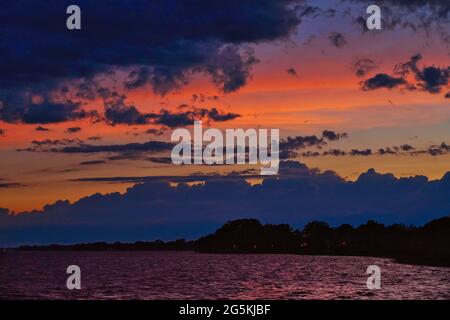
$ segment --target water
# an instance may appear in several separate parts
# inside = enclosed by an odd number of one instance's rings
[[[450,299],[450,268],[419,266],[399,264],[387,259],[360,257],[278,255],[232,255],[200,254],[189,252],[2,252],[0,256],[0,298],[31,299]],[[72,263],[81,267],[81,290],[67,290],[66,285],[66,267]],[[367,289],[366,284],[367,277],[365,273],[367,266],[373,264],[380,266],[382,274],[380,290],[372,291]]]

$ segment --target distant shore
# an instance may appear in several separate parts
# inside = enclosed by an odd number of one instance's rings
[[[374,221],[370,221],[355,228],[345,224],[334,229],[324,222],[315,221],[307,224],[303,230],[293,230],[288,224],[276,225],[263,225],[255,219],[243,219],[227,222],[214,233],[193,241],[187,241],[183,239],[165,242],[160,240],[152,241],[139,241],[132,243],[123,243],[119,242],[111,243],[101,242],[60,245],[56,244],[31,246],[27,245],[5,250],[24,251],[193,251],[201,253],[234,254],[287,254],[310,255],[361,256],[391,258],[400,263],[450,267],[450,217],[444,217],[430,222],[421,227],[408,227],[401,225],[385,226]]]

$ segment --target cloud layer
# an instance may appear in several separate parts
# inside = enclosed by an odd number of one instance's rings
[[[281,162],[279,179],[268,178],[260,185],[251,185],[238,176],[205,178],[205,184],[192,186],[182,183],[175,187],[169,185],[168,181],[178,181],[173,177],[155,177],[128,189],[126,193],[95,194],[73,203],[61,201],[48,205],[41,211],[13,216],[5,209],[0,215],[0,245],[26,243],[71,242],[102,240],[139,240],[160,238],[195,237],[231,219],[251,217],[267,222],[282,222],[300,225],[313,219],[323,219],[332,223],[359,223],[371,218],[388,223],[421,223],[450,213],[450,172],[438,180],[430,181],[425,177],[396,178],[390,174],[380,174],[371,169],[364,173],[354,182],[346,181],[331,171],[321,172],[313,170],[298,162]],[[190,177],[201,181],[202,177]]]

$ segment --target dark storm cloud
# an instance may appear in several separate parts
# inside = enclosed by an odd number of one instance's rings
[[[194,237],[231,219],[250,217],[273,223],[290,223],[297,226],[314,219],[321,219],[334,224],[345,222],[355,224],[372,219],[385,223],[419,224],[450,212],[448,197],[450,193],[450,172],[438,180],[429,181],[424,175],[398,179],[391,174],[380,174],[371,169],[360,175],[356,181],[346,181],[331,171],[321,172],[294,161],[280,163],[280,174],[277,179],[267,178],[259,185],[251,185],[238,175],[220,176],[195,175],[184,177],[124,177],[98,178],[99,182],[129,182],[145,181],[130,188],[124,193],[97,194],[83,198],[73,203],[66,201],[58,201],[30,214],[8,215],[8,209],[0,217],[0,244],[7,245],[22,243],[76,242],[106,240],[117,241],[183,237]],[[190,186],[184,182],[205,181],[204,184]],[[171,179],[180,182],[177,186],[170,186]],[[86,183],[93,183],[95,178],[89,178]]]
[[[82,30],[68,31],[64,25],[66,7],[74,3],[66,0],[56,2],[21,0],[3,5],[0,14],[0,50],[3,54],[0,63],[0,119],[9,122],[42,123],[54,123],[84,118],[87,114],[77,104],[78,100],[70,104],[61,97],[56,97],[51,93],[58,92],[68,94],[67,88],[77,82],[78,89],[76,99],[92,99],[95,95],[91,89],[91,82],[96,76],[107,75],[112,78],[114,70],[128,70],[130,74],[124,85],[130,89],[140,87],[148,83],[157,94],[165,94],[185,84],[193,73],[207,73],[219,89],[226,93],[238,90],[249,81],[252,66],[258,62],[248,44],[287,39],[296,29],[300,22],[301,5],[295,6],[298,0],[211,1],[207,0],[187,1],[130,1],[122,0],[109,2],[107,7],[88,0],[79,0],[76,4],[82,9]],[[30,102],[33,95],[44,97],[45,103],[37,104]]]
[[[237,90],[246,84],[250,76],[250,72],[253,65],[258,62],[254,55],[253,50],[249,49],[245,50],[244,53],[240,53],[238,48],[235,46],[227,46],[219,51],[207,65],[206,68],[207,72],[211,75],[214,83],[223,93],[229,93]]]
[[[45,124],[56,123],[75,120],[86,119],[92,119],[98,116],[95,111],[87,111],[79,106],[81,104],[70,101],[67,101],[62,103],[56,102],[50,102],[35,103],[21,102],[16,99],[2,99],[1,89],[0,92],[0,119],[4,121],[13,123],[20,122],[28,124]]]
[[[360,82],[361,87],[365,91],[373,90],[381,88],[386,88],[390,89],[404,85],[407,83],[406,80],[400,77],[396,77],[383,73],[379,73],[373,77]]]
[[[347,42],[344,35],[342,33],[336,32],[332,32],[328,37],[330,44],[338,48],[340,48],[344,46]]]

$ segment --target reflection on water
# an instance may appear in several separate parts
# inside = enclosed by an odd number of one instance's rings
[[[0,298],[67,299],[450,299],[450,268],[415,266],[395,263],[387,259],[358,257],[279,255],[226,255],[200,254],[188,252],[6,252],[0,254]],[[372,264],[380,265],[382,274],[381,290],[371,291],[366,288],[366,267]],[[66,287],[66,267],[73,264],[80,266],[82,290],[69,291]]]

